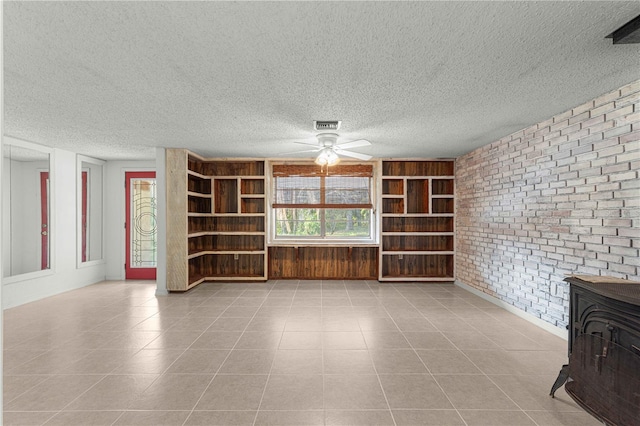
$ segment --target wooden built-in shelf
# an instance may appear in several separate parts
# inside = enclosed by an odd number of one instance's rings
[[[167,289],[171,291],[185,291],[204,281],[219,280],[266,280],[267,253],[265,228],[266,212],[264,161],[248,159],[229,160],[223,159],[208,159],[183,149],[166,149],[167,186],[172,196],[167,199],[168,220],[167,255]]]
[[[172,196],[167,198],[167,288],[171,291],[185,291],[202,282],[216,280],[242,281],[292,278],[297,279],[377,279],[381,281],[450,281],[454,279],[455,231],[455,185],[453,160],[385,160],[381,162],[381,173],[378,177],[380,217],[379,244],[351,244],[327,246],[319,244],[277,244],[267,247],[267,185],[265,161],[261,159],[208,159],[183,149],[166,149],[167,190]]]
[[[381,245],[379,257],[379,281],[449,281],[454,279],[454,218],[455,214],[454,185],[454,160],[402,160],[395,161],[391,160],[382,162],[382,174],[381,178],[382,196]]]
[[[454,215],[383,215],[382,222],[383,235],[388,232],[413,233],[422,233],[420,232],[437,233],[448,232],[453,233],[454,223]]]
[[[264,233],[265,227],[264,214],[251,214],[217,215],[208,214],[210,215],[190,216],[188,223],[188,232],[190,233],[211,231],[213,229],[219,232],[231,232],[244,233],[255,232]]]

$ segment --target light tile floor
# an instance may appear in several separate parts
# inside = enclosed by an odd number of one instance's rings
[[[8,310],[4,314],[4,425],[378,425],[572,425],[587,426],[600,424],[576,405],[562,388],[552,400],[547,394],[562,364],[566,362],[566,342],[466,291],[449,284],[380,283],[373,281],[270,281],[266,283],[205,283],[187,293],[155,298],[155,283],[135,282],[105,282]]]

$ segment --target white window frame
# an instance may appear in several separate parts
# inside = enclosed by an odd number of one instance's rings
[[[339,164],[361,164],[372,165],[372,173],[370,189],[370,196],[372,204],[370,222],[370,230],[369,237],[335,237],[331,238],[323,237],[303,237],[297,236],[293,237],[281,236],[276,236],[276,219],[275,210],[273,207],[275,194],[273,192],[274,179],[273,176],[273,165],[311,165],[315,163],[308,161],[301,161],[269,161],[266,168],[267,218],[268,224],[267,231],[268,237],[267,242],[269,246],[377,246],[379,243],[379,224],[378,205],[379,181],[378,177],[379,166],[379,162],[342,162]],[[315,208],[311,204],[309,208]]]

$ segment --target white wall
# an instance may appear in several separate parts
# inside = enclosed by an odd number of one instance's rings
[[[9,308],[105,280],[105,262],[81,268],[77,268],[77,250],[76,245],[77,237],[76,210],[77,206],[76,163],[76,154],[65,150],[55,149],[52,156],[52,165],[50,173],[50,260],[51,269],[47,271],[42,271],[32,274],[3,278],[2,299],[3,308]]]
[[[105,206],[104,214],[106,230],[105,235],[105,258],[107,259],[106,272],[106,279],[111,280],[123,280],[125,277],[124,265],[125,261],[125,231],[124,227],[125,219],[125,172],[142,171],[156,171],[156,163],[153,161],[109,161],[106,165],[106,183]]]
[[[104,207],[105,245],[104,262],[98,262],[78,268],[77,263],[77,181],[76,153],[57,149],[52,154],[50,216],[51,270],[20,276],[3,279],[3,308],[9,308],[98,282],[105,279],[116,280],[124,279],[125,244],[124,224],[125,220],[125,200],[124,179],[126,171],[155,171],[155,161],[108,161],[104,168],[105,188]],[[3,223],[6,216],[3,211]]]

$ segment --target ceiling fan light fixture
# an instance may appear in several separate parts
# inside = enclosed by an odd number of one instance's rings
[[[315,163],[321,166],[323,166],[327,164],[327,158],[322,153],[318,155],[315,160]]]
[[[340,158],[333,150],[330,150],[329,154],[328,152],[328,160],[327,164],[328,166],[332,166],[336,165],[340,162]]]
[[[320,152],[316,158],[315,163],[321,166],[327,165],[328,166],[332,166],[338,164],[340,160],[339,156],[330,148],[323,148]]]

